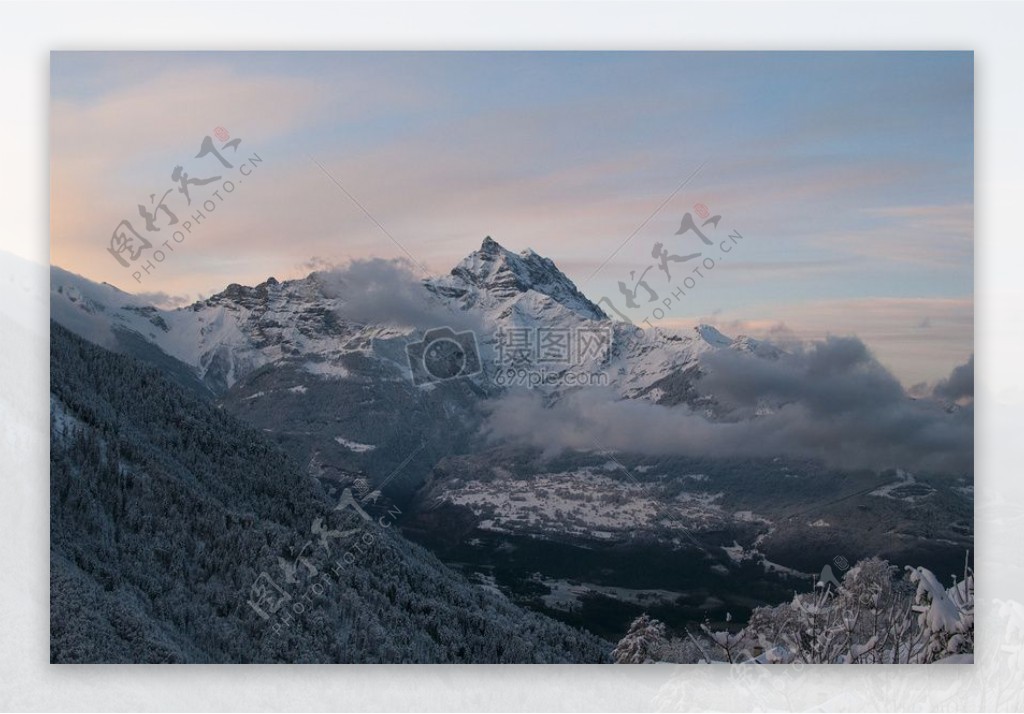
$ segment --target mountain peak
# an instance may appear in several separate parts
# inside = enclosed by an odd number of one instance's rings
[[[558,269],[554,262],[530,249],[526,249],[517,254],[505,248],[488,235],[481,244],[480,249],[471,253],[452,269],[449,275],[428,283],[428,287],[440,294],[460,298],[466,307],[476,304],[496,306],[515,301],[526,295],[532,294],[544,296],[586,319],[607,319],[607,315],[584,295],[567,276]]]
[[[472,253],[467,258],[475,254],[480,254],[490,256],[509,256],[518,257],[528,261],[532,256],[541,257],[531,248],[527,248],[521,251],[517,254],[501,245],[490,236],[486,236],[483,240],[479,250]]]
[[[694,330],[700,339],[714,347],[727,347],[733,344],[733,339],[725,335],[712,325],[702,323],[694,327]]]
[[[712,325],[700,324],[693,328],[701,345],[707,345],[706,350],[728,349],[755,354],[761,357],[775,359],[784,353],[781,349],[770,343],[743,335],[733,338],[725,335]]]

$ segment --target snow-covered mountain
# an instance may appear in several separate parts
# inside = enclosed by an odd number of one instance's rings
[[[515,254],[488,238],[447,275],[411,283],[428,314],[437,314],[438,327],[461,315],[474,326],[482,370],[470,376],[417,386],[412,377],[406,346],[423,338],[424,329],[353,315],[344,272],[315,272],[302,279],[279,281],[271,277],[256,286],[231,285],[207,299],[176,309],[161,309],[110,285],[98,284],[54,266],[51,270],[51,317],[86,340],[156,365],[180,384],[216,400],[221,406],[281,442],[313,477],[339,484],[363,475],[375,481],[389,478],[392,492],[409,493],[427,478],[440,458],[481,449],[480,426],[487,417],[487,401],[509,388],[498,379],[505,365],[498,361],[500,335],[514,329],[592,330],[603,335],[607,345],[556,369],[601,376],[600,385],[627,399],[641,399],[667,406],[684,404],[714,416],[716,401],[694,388],[706,356],[725,349],[760,357],[772,356],[774,348],[745,338],[732,340],[706,324],[678,332],[645,330],[611,320],[550,260],[530,250]],[[540,388],[555,399],[580,387],[557,379]]]
[[[93,343],[131,353],[140,339],[187,366],[213,393],[222,394],[255,371],[267,365],[298,363],[323,376],[344,376],[346,372],[337,362],[343,355],[371,350],[374,340],[394,338],[402,333],[386,326],[347,324],[340,315],[338,299],[330,296],[320,273],[314,273],[303,279],[281,282],[271,277],[253,288],[232,283],[223,291],[190,306],[169,310],[159,309],[110,285],[94,283],[56,267],[51,267],[51,315],[54,320]]]
[[[947,463],[924,436],[934,430],[949,434],[950,449],[964,440],[964,425],[947,420],[933,399],[914,406],[898,384],[856,339],[839,339],[789,354],[769,343],[743,336],[733,339],[708,324],[682,330],[643,329],[609,319],[552,261],[529,250],[514,254],[489,238],[444,276],[421,280],[378,261],[286,281],[270,278],[253,287],[232,284],[207,299],[174,310],[159,309],[113,287],[92,282],[54,267],[51,276],[52,319],[88,340],[158,365],[180,383],[205,392],[261,429],[301,443],[294,453],[314,465],[388,473],[424,443],[413,463],[414,483],[441,457],[480,447],[480,426],[495,398],[520,385],[533,387],[549,407],[596,385],[605,400],[638,400],[664,407],[684,406],[695,415],[716,422],[756,421],[771,456],[780,453],[820,454],[848,443],[855,452],[889,450],[875,461],[906,468],[923,453],[941,468]],[[425,379],[413,351],[434,343],[424,339],[446,325],[474,333],[471,342],[458,348],[480,353],[463,377]],[[541,332],[574,342],[569,356],[541,354]],[[910,454],[902,437],[874,426],[898,413],[918,451]],[[595,349],[582,349],[583,335]],[[555,339],[542,348],[556,352]],[[350,449],[345,443],[377,448]],[[698,425],[703,433],[722,432]]]
[[[578,290],[574,283],[557,268],[553,261],[527,249],[517,255],[506,249],[488,236],[479,249],[466,257],[446,276],[426,281],[426,288],[442,299],[455,302],[462,310],[481,310],[491,322],[510,321],[514,324],[530,324],[538,320],[547,322],[563,320],[571,315],[588,320],[607,320],[607,315]]]
[[[787,568],[810,572],[833,557],[840,542],[847,557],[914,553],[915,561],[944,565],[946,557],[960,559],[972,536],[969,480],[904,482],[891,474],[823,465],[822,449],[873,452],[897,462],[906,456],[902,440],[920,435],[931,454],[962,432],[936,401],[916,405],[857,341],[840,341],[831,352],[791,351],[748,337],[731,338],[708,324],[681,330],[641,329],[609,319],[552,261],[530,250],[515,254],[489,238],[446,275],[368,289],[349,268],[282,282],[271,277],[255,286],[229,285],[221,292],[186,307],[164,310],[106,284],[95,283],[56,267],[51,269],[51,319],[91,342],[148,362],[276,442],[327,494],[368,483],[403,510],[402,529],[427,543],[449,562],[477,563],[481,575],[504,563],[517,573],[516,548],[542,542],[551,548],[574,547],[569,563],[594,548],[633,548],[618,566],[626,583],[638,557],[666,574],[661,587],[672,597],[702,591],[708,577],[736,580],[736,602],[715,607],[736,610],[750,587],[762,588]],[[564,379],[537,386],[529,399],[551,418],[505,405],[519,397],[499,380],[507,335],[518,330],[604,333],[607,347],[549,369],[601,374],[605,378],[592,393]],[[474,331],[480,368],[463,377],[416,383],[408,350],[436,326]],[[516,439],[520,433],[549,435],[565,422],[564,436],[591,435],[591,413],[617,442],[576,440],[553,461],[543,440]],[[560,583],[569,573],[555,559],[533,569]],[[514,428],[494,436],[495,411],[512,416]],[[649,454],[639,445],[647,431],[665,437]],[[399,308],[409,308],[418,320],[399,320]],[[726,430],[732,441],[705,448]],[[906,424],[921,424],[915,432],[890,433]],[[593,572],[610,573],[607,563],[594,561]],[[374,279],[397,277],[374,266]],[[936,531],[935,518],[949,525]]]
[[[153,361],[158,353],[176,362],[215,395],[224,395],[261,369],[287,366],[327,380],[351,378],[354,364],[370,360],[377,363],[376,378],[398,380],[410,377],[403,346],[416,334],[407,327],[381,323],[369,324],[346,317],[345,298],[335,287],[330,275],[316,272],[298,280],[278,281],[272,277],[253,287],[233,284],[207,299],[179,309],[163,310],[109,285],[95,283],[57,267],[51,267],[51,313],[54,320],[92,342]],[[686,401],[684,386],[693,375],[702,354],[718,349],[733,349],[763,355],[775,349],[750,338],[730,339],[708,324],[679,332],[656,330],[641,331],[610,319],[549,259],[529,250],[514,254],[489,237],[447,275],[424,280],[424,298],[452,311],[474,314],[485,328],[477,336],[486,368],[475,380],[486,388],[493,370],[497,333],[510,328],[576,328],[587,326],[608,330],[609,349],[573,366],[579,370],[600,370],[608,375],[610,386],[625,397],[643,397],[670,404]]]

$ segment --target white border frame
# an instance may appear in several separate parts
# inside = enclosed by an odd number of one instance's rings
[[[660,709],[988,710],[1007,706],[994,698],[999,691],[1018,710],[1024,697],[1024,666],[1020,658],[1024,572],[1015,541],[1022,521],[1024,442],[1018,432],[1024,400],[1024,347],[1020,314],[1024,285],[1018,274],[1024,260],[1015,207],[1023,194],[1021,119],[1023,115],[1024,6],[976,2],[840,3],[709,2],[535,3],[157,3],[43,3],[0,4],[0,82],[5,94],[0,116],[1,195],[6,197],[0,249],[30,262],[0,258],[0,313],[32,328],[31,344],[0,343],[0,381],[29,386],[35,399],[24,414],[4,414],[5,439],[0,440],[3,488],[0,504],[0,614],[0,707],[10,710],[213,710],[626,711]],[[972,666],[783,669],[755,681],[740,680],[727,668],[618,667],[264,666],[55,666],[48,664],[48,272],[48,70],[50,49],[943,49],[976,51],[976,171],[977,559],[979,610],[979,664]]]

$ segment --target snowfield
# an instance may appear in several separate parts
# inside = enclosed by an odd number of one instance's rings
[[[645,487],[621,475],[617,478],[593,469],[580,469],[574,471],[538,474],[528,479],[518,479],[511,476],[490,482],[471,480],[456,488],[447,488],[439,495],[438,501],[467,507],[482,520],[481,527],[487,530],[515,533],[551,533],[605,540],[614,537],[622,539],[637,531],[699,531],[711,528],[725,521],[725,515],[716,502],[722,494],[708,492],[682,493],[674,500],[666,502],[650,495]]]

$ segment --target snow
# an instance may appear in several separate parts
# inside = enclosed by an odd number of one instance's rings
[[[645,394],[644,393],[643,398],[654,403],[658,403],[665,395],[665,391],[657,387],[650,390]]]
[[[437,294],[459,294],[460,308],[475,308],[483,311],[492,323],[498,323],[500,317],[510,318],[502,321],[518,323],[543,315],[560,321],[571,316],[576,319],[603,320],[605,316],[599,307],[590,302],[562,272],[549,260],[528,249],[516,255],[488,237],[479,248],[465,258],[446,276],[431,279],[426,282],[428,289]]]
[[[480,519],[479,528],[500,532],[550,532],[599,540],[633,535],[639,530],[660,531],[670,536],[683,532],[711,527],[724,521],[724,514],[717,502],[723,494],[703,492],[683,493],[669,503],[652,495],[640,484],[619,478],[601,468],[581,468],[570,471],[535,474],[528,479],[515,477],[499,467],[492,470],[493,477],[484,481],[448,482],[436,497],[437,501],[466,506]]]
[[[933,664],[974,664],[974,654],[957,654],[956,655],[952,655],[936,660]]]
[[[347,440],[340,436],[336,436],[335,441],[346,448],[356,453],[363,453],[377,449],[376,445],[371,445]]]
[[[738,521],[746,523],[762,523],[771,524],[770,520],[751,511],[747,510],[733,512],[733,518]]]
[[[642,607],[649,607],[674,603],[686,593],[659,589],[638,589],[600,585],[588,582],[580,582],[561,579],[544,579],[537,573],[533,579],[549,588],[550,592],[541,598],[545,606],[566,611],[572,611],[578,607],[581,599],[589,595],[600,595]]]
[[[899,487],[904,485],[915,484],[915,479],[912,475],[901,470],[897,470],[897,480],[875,490],[870,492],[869,495],[879,497],[893,498],[892,492]]]
[[[735,541],[734,541],[732,546],[722,546],[722,550],[725,552],[732,562],[739,564],[752,556],[744,548]]]
[[[908,566],[910,573],[911,581],[917,583],[918,587],[915,610],[920,613],[922,622],[930,631],[951,633],[957,631],[961,618],[960,609],[951,594],[938,580],[934,574],[928,569],[921,567],[912,568]]]
[[[50,410],[52,421],[52,434],[54,438],[61,438],[65,431],[69,440],[77,433],[85,430],[85,425],[77,418],[68,413],[65,405],[51,394],[50,401]]]
[[[303,366],[304,371],[322,378],[329,379],[342,379],[347,378],[350,374],[348,370],[342,365],[324,361],[311,361],[305,363]]]
[[[811,574],[805,573],[795,569],[770,561],[758,552],[763,569],[767,573],[774,573],[787,575],[796,578],[805,578],[812,577]]]
[[[736,564],[741,564],[747,561],[753,561],[761,565],[766,573],[776,573],[801,578],[812,577],[808,574],[770,561],[755,547],[745,548],[734,540],[732,546],[721,546],[731,561]]]
[[[867,495],[903,501],[912,504],[935,493],[935,489],[930,486],[918,482],[913,475],[897,468],[897,480],[872,491]]]
[[[408,331],[379,325],[354,325],[341,319],[342,300],[325,288],[323,279],[315,273],[306,278],[282,282],[268,281],[254,288],[232,285],[217,295],[180,309],[159,309],[147,304],[143,299],[54,267],[51,271],[52,317],[88,340],[117,349],[116,329],[132,332],[193,369],[199,379],[229,388],[265,365],[296,361],[304,371],[323,379],[338,380],[353,378],[343,359],[354,352],[369,357],[396,379],[408,379],[407,365],[396,357],[402,350],[378,350],[376,346],[408,337]],[[456,312],[470,310],[483,319],[478,341],[485,364],[493,357],[493,336],[501,327],[600,328],[609,330],[613,349],[610,355],[595,354],[573,365],[573,372],[607,376],[610,387],[623,397],[641,397],[656,402],[666,395],[655,383],[670,375],[699,367],[703,354],[722,349],[753,349],[748,338],[734,340],[708,324],[682,331],[655,329],[636,333],[632,327],[610,320],[549,260],[528,249],[517,254],[488,239],[461,262],[446,276],[427,279],[423,283],[438,304]],[[317,328],[325,314],[334,314],[341,333]],[[573,387],[554,384],[542,388],[556,392]],[[305,388],[295,387],[292,392],[303,395]]]
[[[700,324],[693,329],[702,341],[715,348],[725,348],[729,347],[733,344],[733,340],[727,337],[716,328],[707,324]]]
[[[142,299],[105,284],[97,284],[54,266],[51,270],[51,317],[86,339],[109,348],[118,348],[117,331],[135,333],[168,355],[193,368],[200,379],[206,378],[214,366],[229,387],[260,367],[301,356],[311,357],[304,366],[307,372],[329,379],[346,379],[350,374],[339,362],[346,353],[371,351],[374,339],[385,339],[402,333],[391,328],[351,326],[347,341],[308,327],[309,317],[338,312],[340,298],[326,296],[315,277],[277,284],[270,283],[260,286],[260,290],[231,286],[222,293],[189,306],[170,310],[155,308]],[[305,387],[292,389],[296,393],[304,393]]]

